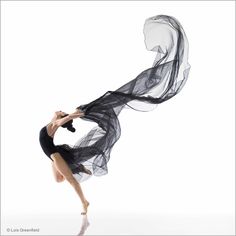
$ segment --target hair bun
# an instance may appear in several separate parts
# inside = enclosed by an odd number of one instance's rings
[[[66,129],[72,132],[75,132],[77,130],[73,127],[72,122],[73,124],[73,120],[74,119],[70,120],[61,126],[64,128],[68,128]],[[70,114],[66,114],[62,116],[62,118],[67,116]]]
[[[76,130],[72,125],[66,128],[68,129],[68,130],[72,132],[75,132]]]

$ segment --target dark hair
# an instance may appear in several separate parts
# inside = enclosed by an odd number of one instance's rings
[[[69,121],[62,125],[63,128],[68,128],[66,129],[72,132],[75,132],[77,130],[73,127],[72,122],[73,124],[73,119]],[[69,115],[70,114],[66,114],[61,117],[62,118],[63,118]]]

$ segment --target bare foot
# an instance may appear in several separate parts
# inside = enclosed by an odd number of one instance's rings
[[[89,203],[86,199],[84,203],[83,202],[83,207],[84,211],[80,213],[82,214],[80,215],[86,215],[87,213],[87,209],[89,205]]]

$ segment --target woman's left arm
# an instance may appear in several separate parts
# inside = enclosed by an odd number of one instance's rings
[[[60,126],[61,126],[69,121],[73,119],[78,118],[84,115],[82,114],[84,113],[82,113],[78,111],[75,112],[70,114],[65,117],[64,117],[53,122],[55,126],[59,127]]]

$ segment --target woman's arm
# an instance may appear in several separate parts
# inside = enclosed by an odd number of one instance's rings
[[[78,118],[84,115],[83,113],[77,110],[75,112],[70,114],[67,116],[60,119],[58,119],[53,122],[55,126],[59,127],[60,126],[61,126],[69,121],[73,119]]]
[[[56,111],[54,114],[53,118],[52,118],[51,122],[53,122],[57,120],[59,116],[62,116],[66,114],[65,112],[60,111]]]

